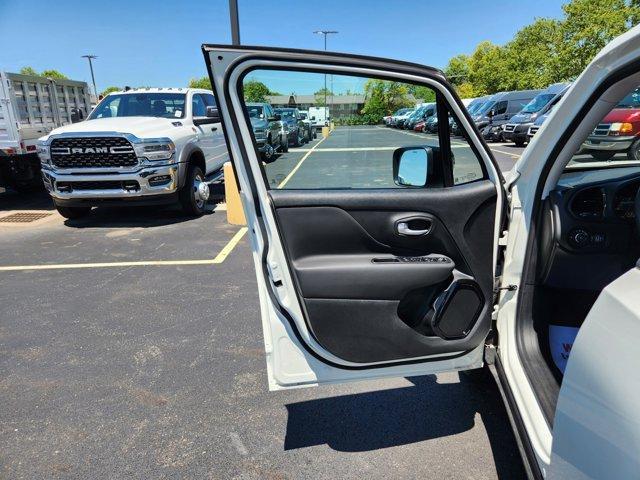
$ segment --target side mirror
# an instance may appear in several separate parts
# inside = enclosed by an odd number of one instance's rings
[[[487,117],[491,118],[495,116],[495,110],[491,109],[488,113]]]
[[[277,113],[275,115],[274,113],[274,118],[276,121],[280,121],[282,117],[281,118],[281,114]]]
[[[76,123],[82,121],[84,117],[83,111],[77,108],[72,108],[71,113],[71,121],[72,123]]]
[[[206,116],[202,117],[194,117],[192,122],[196,125],[201,125],[208,124],[217,123],[221,122],[218,107],[208,106],[206,108]]]
[[[393,173],[394,181],[397,185],[416,188],[426,187],[429,175],[432,171],[433,153],[431,147],[402,147],[395,150],[393,156]]]
[[[315,118],[317,117],[313,116],[309,118],[311,119],[310,120],[314,121],[317,119]]]

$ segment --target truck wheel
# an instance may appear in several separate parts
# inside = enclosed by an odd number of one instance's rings
[[[85,216],[91,211],[91,207],[72,207],[55,205],[57,210],[60,215],[68,219],[77,219]]]
[[[188,215],[197,217],[202,215],[205,210],[205,205],[210,193],[209,187],[204,181],[204,175],[200,167],[194,165],[190,165],[187,172],[185,184],[179,193],[179,200],[184,213]]]
[[[631,146],[628,151],[627,155],[630,160],[639,160],[640,158],[640,141],[636,140]],[[612,153],[611,157],[612,157],[616,154],[614,152],[610,152]]]
[[[283,153],[287,153],[289,150],[289,140],[288,135],[285,135],[284,140],[281,136],[281,142],[280,151]]]
[[[525,141],[520,139],[516,139],[518,140],[514,140],[514,142],[515,146],[520,147],[524,147],[525,145]]]
[[[299,129],[296,131],[295,140],[293,144],[294,147],[300,147],[302,144],[303,140]]]
[[[589,152],[591,156],[595,159],[599,161],[607,161],[614,157],[616,152],[606,151],[600,151],[594,150]],[[635,159],[632,155],[633,144],[628,153],[628,155],[630,159]]]

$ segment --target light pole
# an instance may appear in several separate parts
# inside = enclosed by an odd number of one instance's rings
[[[232,41],[232,45],[240,45],[239,15],[238,14],[238,4],[237,0],[229,0],[230,19],[231,27]]]
[[[322,34],[324,37],[324,51],[328,50],[327,49],[327,35],[340,33],[338,31],[328,30],[317,30],[312,33],[317,34]],[[325,117],[325,121],[327,116],[327,77],[325,73],[324,78],[324,99]],[[333,97],[333,91],[332,94]]]
[[[94,91],[95,96],[97,101],[98,96],[95,79],[94,73],[92,65],[92,60],[98,58],[97,56],[93,55],[83,55],[82,58],[87,58],[89,63],[91,74]]]

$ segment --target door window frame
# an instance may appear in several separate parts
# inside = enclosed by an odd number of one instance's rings
[[[250,123],[242,95],[242,83],[249,70],[270,68],[282,70],[306,71],[360,76],[412,83],[429,87],[440,93],[453,114],[459,119],[462,130],[469,135],[470,145],[483,167],[497,194],[493,243],[492,271],[495,277],[498,246],[497,240],[503,219],[505,194],[503,186],[504,180],[498,165],[486,143],[475,127],[471,118],[452,87],[438,70],[410,63],[352,55],[282,49],[204,45],[203,52],[218,104],[223,114],[222,120],[234,170],[242,169],[242,175],[236,175],[247,214],[248,226],[258,257],[256,268],[262,269],[268,297],[283,322],[309,354],[332,366],[347,370],[382,368],[441,360],[450,356],[432,356],[363,365],[343,360],[326,351],[315,339],[309,327],[299,295],[284,295],[273,284],[273,265],[285,266],[278,272],[281,277],[280,285],[285,284],[296,292],[294,277],[268,192],[268,186],[264,179]],[[215,59],[227,71],[219,86],[217,76],[213,74],[210,51],[219,52]],[[233,128],[235,143],[229,142],[228,129]],[[454,186],[453,188],[469,188],[469,184]],[[233,150],[238,152],[241,158],[235,158]],[[229,51],[230,58],[225,58],[225,51]],[[263,179],[261,186],[257,181],[258,177]],[[226,125],[225,113],[230,124]]]

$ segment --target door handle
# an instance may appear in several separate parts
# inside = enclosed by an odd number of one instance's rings
[[[212,132],[217,131],[217,127],[212,127],[211,130]]]
[[[418,236],[426,234],[430,231],[430,225],[425,229],[411,229],[407,222],[399,222],[397,225],[397,233],[403,235]]]

